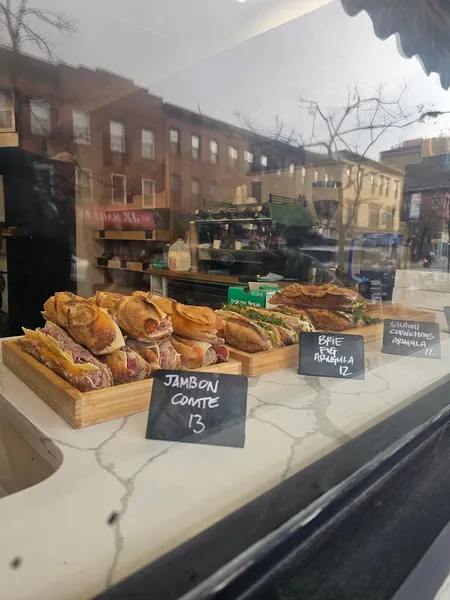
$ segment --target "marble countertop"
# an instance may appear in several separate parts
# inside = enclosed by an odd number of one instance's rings
[[[54,453],[54,446],[63,453],[63,463],[54,475],[34,487],[0,499],[0,597],[15,600],[42,598],[49,600],[79,600],[97,594],[208,527],[272,487],[413,401],[425,392],[449,379],[450,338],[442,342],[442,360],[429,360],[380,354],[381,341],[366,344],[366,376],[365,381],[299,377],[293,368],[249,380],[248,410],[245,449],[145,440],[147,412],[75,431],[11,372],[1,364],[0,375],[0,400],[7,408],[22,417],[24,435],[36,436]],[[113,513],[119,515],[113,523],[107,522]],[[20,566],[13,562],[20,556]]]

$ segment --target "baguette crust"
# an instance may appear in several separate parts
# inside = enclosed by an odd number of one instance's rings
[[[282,292],[277,292],[269,301],[270,304],[279,304],[310,308],[318,308],[349,311],[356,306],[364,306],[364,299],[355,291],[345,288],[339,287],[333,284],[328,283],[320,285],[310,285],[292,284],[285,287]]]
[[[68,292],[58,292],[46,301],[43,314],[46,320],[54,322],[64,328],[76,342],[86,347],[93,353],[99,355],[104,354],[124,345],[124,339],[117,325],[107,312],[85,299]]]
[[[221,332],[224,336],[227,344],[239,350],[250,353],[254,353],[272,349],[272,344],[268,335],[261,327],[249,319],[239,314],[228,311],[217,311],[224,321],[224,326]]]
[[[169,315],[173,325],[174,332],[180,336],[206,342],[213,344],[223,344],[224,340],[218,336],[218,331],[223,328],[223,320],[215,311],[208,307],[201,307],[184,305],[173,300],[149,294],[148,295],[153,303]]]
[[[357,319],[350,313],[339,311],[335,311],[324,309],[305,309],[309,318],[315,326],[317,330],[334,332],[338,332],[361,327],[363,324],[362,320]]]
[[[177,336],[172,336],[171,342],[176,351],[181,355],[181,365],[188,369],[196,369],[213,364],[217,361],[217,356],[215,352],[210,350],[211,346],[207,349],[194,340]]]
[[[124,296],[117,294],[106,292],[97,292],[95,297],[91,299],[98,306],[102,308],[106,308],[117,321],[119,326],[125,334],[139,341],[145,342],[150,341],[161,341],[167,338],[172,334],[173,328],[166,314],[143,292],[136,292],[129,296]]]
[[[151,364],[155,363],[159,364],[160,356],[160,352],[158,344],[155,342],[142,342],[129,338],[128,338],[126,343],[128,347],[129,347],[136,352],[149,363]]]

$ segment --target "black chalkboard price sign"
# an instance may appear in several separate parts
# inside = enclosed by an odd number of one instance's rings
[[[440,359],[441,357],[439,325],[437,323],[409,321],[405,320],[384,320],[383,342],[382,353],[399,355],[414,356],[424,358]]]
[[[219,374],[187,371],[159,370],[154,377],[147,425],[146,438],[151,439],[236,447],[244,448],[248,378],[240,375]]]
[[[341,378],[348,379],[352,378],[365,379],[364,368],[364,340],[362,336],[336,333],[314,333],[306,332],[300,334],[299,351],[299,367],[298,371],[299,375]]]

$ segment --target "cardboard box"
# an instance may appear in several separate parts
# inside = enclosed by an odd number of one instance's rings
[[[228,294],[228,304],[245,305],[263,308],[269,308],[274,305],[267,304],[269,300],[280,288],[277,286],[271,286],[270,289],[263,289],[269,286],[260,283],[260,289],[251,289],[243,287],[229,287]]]

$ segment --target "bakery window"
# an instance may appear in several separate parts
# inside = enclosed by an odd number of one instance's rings
[[[96,2],[0,1],[0,599],[86,600],[92,598],[308,600],[398,600],[403,586],[408,600],[444,597],[450,565],[440,567],[429,552],[437,542],[439,559],[450,562],[442,537],[450,519],[450,277],[450,135],[448,131],[450,71],[450,11],[442,0],[275,0],[169,1]],[[422,562],[437,569],[431,577],[413,574]],[[425,583],[443,590],[423,595]]]

